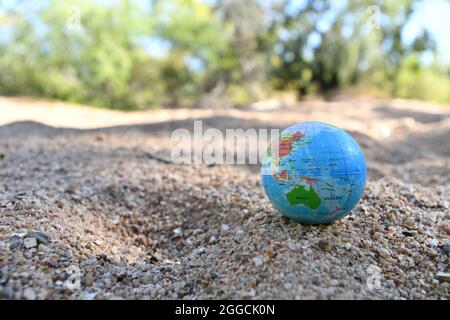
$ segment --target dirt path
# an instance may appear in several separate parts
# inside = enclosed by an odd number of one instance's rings
[[[313,101],[273,111],[239,110],[186,110],[127,113],[20,99],[0,98],[0,294],[2,298],[75,298],[79,299],[144,298],[371,298],[449,298],[449,283],[444,273],[449,272],[450,232],[449,210],[450,188],[450,107],[410,101],[382,101],[359,98],[342,98],[331,102]],[[179,127],[192,128],[194,118],[203,120],[204,127],[229,128],[283,128],[296,122],[316,120],[332,123],[349,131],[363,148],[368,162],[369,180],[364,198],[348,217],[329,226],[303,226],[281,217],[272,207],[262,192],[257,168],[229,166],[179,166],[162,163],[145,155],[151,149],[165,156],[173,143],[170,139],[170,132]]]

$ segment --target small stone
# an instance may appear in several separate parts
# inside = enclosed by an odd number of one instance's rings
[[[200,247],[195,250],[200,254],[204,253],[206,249],[204,247]]]
[[[64,256],[68,259],[71,259],[73,256],[73,254],[71,250],[68,250],[64,252]]]
[[[83,278],[82,284],[86,287],[90,287],[92,286],[94,282],[94,277],[93,279],[92,275],[89,274],[87,275]]]
[[[271,258],[275,256],[275,252],[270,248],[269,248],[265,250],[265,253],[266,257]]]
[[[290,250],[299,252],[302,251],[302,245],[299,243],[293,241],[289,241],[287,246]]]
[[[432,239],[429,241],[429,245],[432,247],[437,247],[439,243],[438,240],[434,239]]]
[[[380,256],[386,259],[390,258],[391,256],[388,250],[387,250],[383,248],[378,248],[377,251]]]
[[[84,294],[83,299],[86,300],[94,300],[96,297],[98,293],[99,292],[95,292],[91,293],[92,292],[88,292]]]
[[[10,287],[5,287],[2,291],[0,295],[0,299],[13,299],[14,297],[14,292],[12,288]]]
[[[182,234],[182,229],[183,228],[179,227],[173,230],[174,234],[179,236],[180,235]]]
[[[23,238],[16,234],[13,234],[10,238],[10,248],[13,249],[19,247],[23,242]]]
[[[26,238],[23,243],[24,243],[25,248],[29,249],[32,248],[37,247],[37,242],[36,238]]]
[[[36,295],[35,291],[31,288],[26,288],[23,292],[23,298],[27,300],[34,300],[36,299]]]
[[[243,293],[242,297],[241,298],[245,300],[252,299],[254,296],[255,298],[256,293],[255,289],[251,288],[253,289],[250,289],[250,291]]]
[[[226,231],[230,229],[230,228],[228,224],[222,224],[221,227],[222,231]]]
[[[52,267],[53,268],[57,267],[58,266],[58,262],[57,260],[53,258],[49,258],[46,262],[48,266]]]
[[[436,250],[432,249],[428,249],[427,252],[427,253],[430,257],[434,257],[438,256],[438,252]]]
[[[39,244],[47,244],[50,242],[50,238],[46,233],[38,231],[31,231],[26,233],[25,238],[35,238]]]
[[[435,275],[436,278],[443,281],[450,282],[450,273],[446,272],[437,272]]]
[[[447,254],[450,253],[450,244],[445,244],[441,246],[441,249],[447,253]]]
[[[415,225],[415,219],[412,217],[408,217],[404,222],[404,224],[405,226],[413,228]]]
[[[135,208],[136,208],[136,204],[133,200],[132,198],[126,198],[125,200],[125,204],[127,208],[131,210]]]
[[[15,196],[16,197],[21,197],[25,196],[29,194],[29,192],[25,191],[20,191],[16,193]]]
[[[217,240],[215,236],[211,236],[211,238],[209,240],[209,244],[211,244],[215,242]]]
[[[442,230],[443,230],[448,234],[450,234],[450,224],[448,223],[443,224],[441,226]]]
[[[391,204],[392,207],[396,208],[400,208],[401,204],[399,200],[397,199],[395,199]]]
[[[66,289],[70,291],[72,291],[80,289],[81,286],[80,277],[78,274],[74,274],[70,276],[69,277],[65,282],[64,280],[63,287]]]
[[[66,290],[72,291],[80,289],[81,285],[81,270],[75,265],[71,265],[65,269],[66,273],[70,276],[68,276],[67,280],[64,281],[63,286]]]
[[[328,241],[322,239],[320,240],[319,240],[318,244],[319,248],[325,251],[328,251],[330,248],[330,243],[329,245]]]
[[[141,234],[142,235],[140,235],[136,238],[136,242],[140,245],[144,246],[148,246],[149,244],[147,237]]]
[[[255,265],[255,266],[259,267],[257,266],[262,266],[264,262],[263,258],[260,256],[256,256],[258,257],[254,257],[253,260],[253,261]]]

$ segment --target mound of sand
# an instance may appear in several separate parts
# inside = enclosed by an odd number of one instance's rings
[[[274,298],[280,299],[381,298],[449,298],[449,266],[450,124],[450,109],[418,102],[347,99],[331,102],[309,102],[285,109],[263,111],[241,110],[214,110],[173,111],[143,112],[140,116],[123,114],[119,123],[113,111],[93,110],[72,119],[60,116],[67,113],[66,106],[41,107],[37,115],[34,103],[2,98],[0,138],[0,294],[2,298],[48,299],[57,298],[93,299],[123,299]],[[147,156],[148,149],[165,156],[170,150],[170,131],[179,127],[192,128],[192,118],[202,118],[206,127],[229,128],[283,128],[295,122],[318,120],[335,124],[349,131],[361,145],[367,157],[369,180],[364,197],[348,217],[327,226],[304,226],[288,220],[275,211],[263,194],[257,168],[241,166],[188,166],[167,164]]]

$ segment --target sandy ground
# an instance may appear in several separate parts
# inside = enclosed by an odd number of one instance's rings
[[[343,298],[392,299],[449,299],[450,206],[450,107],[414,101],[341,97],[329,102],[311,101],[276,110],[177,110],[131,113],[95,109],[52,102],[0,97],[0,297],[6,299],[176,299],[223,298],[332,299]],[[166,157],[173,143],[170,139],[171,130],[181,127],[192,129],[194,119],[202,119],[205,127],[226,128],[283,128],[298,121],[317,120],[332,123],[350,132],[364,150],[368,162],[369,180],[364,197],[349,216],[328,226],[306,226],[287,220],[275,211],[262,191],[257,167],[214,165],[190,166],[169,164],[147,157],[148,150]]]

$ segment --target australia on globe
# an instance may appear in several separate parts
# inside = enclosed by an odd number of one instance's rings
[[[262,162],[261,174],[264,189],[269,199],[276,209],[289,218],[305,224],[327,224],[344,217],[353,209],[363,194],[367,175],[365,158],[361,149],[354,139],[343,130],[331,125],[320,122],[305,122],[290,127],[282,131],[279,138],[278,145],[272,142]]]

